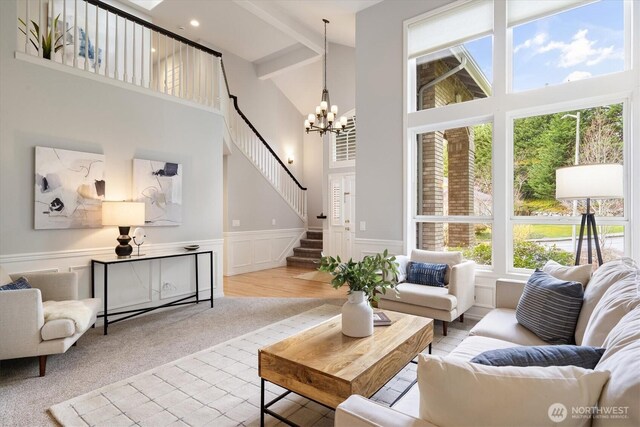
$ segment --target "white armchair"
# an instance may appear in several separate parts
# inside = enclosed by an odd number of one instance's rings
[[[405,282],[399,284],[396,289],[399,293],[389,292],[380,296],[379,308],[433,318],[443,321],[443,335],[447,336],[447,324],[457,318],[462,322],[466,311],[473,306],[475,299],[475,262],[471,260],[464,260],[461,252],[439,252],[420,250],[412,250],[410,257],[402,255],[396,256],[400,279],[406,278],[408,261],[449,264],[445,278],[446,287],[428,286]]]
[[[47,355],[63,353],[78,340],[89,327],[95,323],[100,304],[100,299],[95,298],[79,300],[92,311],[91,322],[82,330],[76,330],[76,325],[72,320],[64,318],[45,321],[43,301],[65,301],[78,299],[78,285],[76,273],[38,273],[8,276],[0,266],[0,280],[10,278],[14,281],[23,275],[33,288],[27,289],[0,291],[0,360],[35,356],[39,357],[40,376],[45,376]]]

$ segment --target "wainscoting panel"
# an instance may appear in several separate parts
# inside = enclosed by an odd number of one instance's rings
[[[225,247],[224,254],[224,275],[228,276],[267,269],[286,265],[286,257],[293,254],[293,248],[299,245],[300,240],[306,232],[302,227],[293,229],[271,230],[264,230],[240,232],[230,232],[224,233],[224,243]]]
[[[109,308],[141,308],[157,304],[162,299],[166,302],[195,290],[195,264],[192,257],[143,261],[109,266]],[[13,254],[0,256],[0,264],[10,275],[31,272],[46,272],[69,271],[78,273],[79,298],[91,298],[91,258],[113,256],[113,247],[77,250],[22,254]],[[142,248],[145,254],[184,253],[184,246],[190,244],[199,244],[201,250],[213,250],[214,298],[223,297],[222,276],[222,261],[223,239],[210,240],[182,242],[166,244],[156,244],[146,243]],[[198,255],[200,298],[208,298],[210,292],[209,283],[210,275],[209,255]],[[101,298],[103,294],[103,267],[97,264],[96,271],[95,296]],[[170,286],[163,287],[168,282]]]

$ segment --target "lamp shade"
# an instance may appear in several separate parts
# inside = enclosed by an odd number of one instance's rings
[[[102,224],[107,225],[124,226],[141,225],[145,225],[145,204],[141,202],[107,201],[102,202]]]
[[[565,167],[556,170],[556,198],[569,200],[590,198],[595,199],[600,199],[623,198],[623,166],[619,164],[590,164]]]

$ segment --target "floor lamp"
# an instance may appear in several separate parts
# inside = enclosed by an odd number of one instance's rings
[[[623,166],[618,164],[592,164],[588,165],[578,165],[556,169],[556,198],[560,200],[567,200],[586,199],[586,212],[582,214],[580,232],[575,261],[575,265],[579,265],[583,239],[586,230],[587,235],[588,263],[592,264],[592,233],[598,260],[598,265],[602,265],[603,261],[597,233],[595,214],[591,212],[591,199],[602,199],[623,198]]]

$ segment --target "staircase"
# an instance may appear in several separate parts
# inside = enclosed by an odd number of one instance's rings
[[[287,258],[287,266],[312,269],[318,269],[323,245],[323,235],[322,231],[307,231],[306,238],[300,239],[301,246],[293,249],[294,255]]]

